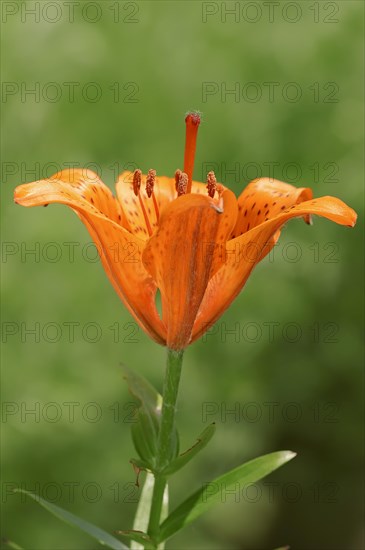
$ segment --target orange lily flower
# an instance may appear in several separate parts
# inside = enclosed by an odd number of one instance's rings
[[[144,331],[157,342],[175,350],[183,349],[203,334],[222,314],[242,289],[253,268],[264,258],[278,240],[282,226],[291,218],[302,217],[309,223],[312,215],[322,216],[339,224],[353,227],[356,221],[356,213],[338,198],[328,196],[313,199],[311,189],[295,187],[274,179],[260,178],[251,182],[237,199],[231,190],[217,183],[213,171],[208,174],[207,185],[192,180],[196,140],[200,117],[198,113],[189,113],[186,118],[186,136],[184,171],[177,170],[174,178],[158,177],[153,169],[145,176],[139,171],[121,173],[116,184],[117,198],[94,172],[87,170],[64,170],[47,179],[19,186],[15,191],[15,202],[24,206],[47,205],[51,203],[62,203],[72,208],[82,220],[98,248],[104,268],[118,295]],[[159,288],[163,310],[160,317],[156,305],[156,293]]]

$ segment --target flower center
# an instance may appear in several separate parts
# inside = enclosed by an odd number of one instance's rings
[[[197,134],[201,119],[201,114],[197,111],[191,111],[185,116],[186,129],[186,133],[184,159],[184,170],[176,169],[175,176],[175,186],[178,197],[191,192],[192,188],[192,182],[195,158]],[[140,169],[136,169],[133,174],[133,187],[134,193],[138,198],[149,237],[153,234],[153,229],[158,222],[160,217],[159,208],[154,191],[154,187],[156,180],[156,170],[150,169],[148,172],[145,183],[145,194],[143,198],[141,191],[142,177],[142,173]],[[210,171],[207,176],[207,192],[209,197],[213,198],[217,192],[219,199],[224,188],[217,182],[214,172]],[[148,199],[152,198],[154,208],[156,217],[156,222],[151,222],[148,213],[151,213],[150,205],[146,207],[145,203],[146,195]]]

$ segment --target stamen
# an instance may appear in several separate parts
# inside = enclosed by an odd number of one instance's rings
[[[175,173],[175,185],[178,196],[180,196],[187,193],[188,181],[188,177],[186,173],[181,171],[182,170],[177,170]]]
[[[220,198],[223,193],[225,189],[225,187],[221,184],[217,184],[216,187],[216,189],[219,195]]]
[[[213,171],[210,171],[207,176],[207,187],[208,195],[212,198],[214,198],[215,193],[217,189],[217,181],[215,175]]]
[[[153,191],[156,179],[156,170],[150,169],[148,172],[146,180],[146,192],[148,197],[150,198],[152,194],[152,196],[153,202],[156,215],[157,222],[159,222],[159,210],[156,198]]]
[[[142,173],[140,169],[136,169],[134,172],[133,177],[133,189],[136,196],[138,196],[140,204],[145,221],[147,229],[149,236],[153,235],[152,234],[152,228],[145,208],[143,202],[142,197],[140,191],[142,177]]]
[[[219,208],[220,212],[223,212],[224,210],[223,194],[225,190],[225,187],[221,184],[216,184],[216,190],[218,194],[218,210]]]
[[[156,176],[156,170],[150,169],[148,172],[146,179],[146,192],[148,197],[150,198],[153,192]]]
[[[133,189],[136,196],[140,195],[139,194],[140,189],[141,185],[141,179],[142,173],[140,169],[136,169],[133,174]]]
[[[199,125],[201,120],[200,113],[196,111],[188,113],[185,119],[186,125],[186,138],[185,143],[184,166],[184,171],[187,175],[188,178],[187,193],[191,192],[192,181],[194,165],[196,145],[197,134]]]

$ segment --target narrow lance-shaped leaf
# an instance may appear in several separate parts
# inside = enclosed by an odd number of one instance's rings
[[[13,550],[24,550],[19,545],[14,542],[10,540],[5,537],[2,538],[2,543],[10,549]]]
[[[154,478],[153,473],[147,472],[146,478],[143,487],[141,495],[139,501],[133,525],[133,530],[136,530],[146,532],[148,528],[149,515],[151,506],[154,484]],[[131,544],[131,550],[143,550],[144,546],[138,543],[133,541]]]
[[[37,495],[25,490],[15,489],[15,492],[23,493],[29,496],[54,515],[63,521],[82,530],[103,545],[114,550],[128,550],[128,548],[120,541],[112,536],[108,533],[96,526],[53,504],[48,502]]]
[[[296,456],[292,451],[280,451],[265,455],[250,461],[221,476],[210,482],[203,485],[202,488],[192,495],[173,511],[163,523],[160,528],[160,541],[165,540],[196,519],[202,514],[221,501],[222,490],[228,491],[235,487],[236,483],[240,483],[242,485],[258,481]]]
[[[132,530],[117,530],[116,533],[129,539],[133,541],[139,545],[138,547],[143,549],[145,544],[147,543],[152,544],[152,541],[148,534],[143,532],[144,531]]]
[[[181,469],[184,466],[209,443],[215,432],[216,427],[214,423],[213,423],[204,430],[198,438],[195,444],[185,452],[181,454],[174,460],[166,468],[163,472],[164,475],[170,475]]]

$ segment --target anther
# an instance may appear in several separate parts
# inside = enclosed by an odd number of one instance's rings
[[[184,194],[186,194],[188,185],[188,175],[180,170],[175,171],[175,185],[178,196],[180,196]]]
[[[212,198],[213,198],[217,189],[217,181],[215,175],[213,171],[210,171],[207,176],[207,186],[208,195]]]
[[[148,172],[146,179],[146,193],[149,198],[152,196],[153,203],[155,211],[157,223],[158,223],[159,219],[159,210],[156,198],[154,192],[153,192],[156,179],[156,170],[152,169],[151,168]]]
[[[133,189],[136,196],[140,195],[139,194],[140,189],[141,185],[142,173],[140,169],[136,169],[133,174]]]
[[[148,172],[146,179],[146,192],[148,197],[150,198],[153,192],[155,182],[156,178],[156,170],[150,169]]]
[[[142,178],[142,173],[140,169],[136,169],[133,174],[133,182],[132,182],[135,195],[138,196],[138,197],[143,215],[145,220],[146,225],[149,236],[153,235],[152,234],[152,228],[146,211],[140,191],[141,184]]]

